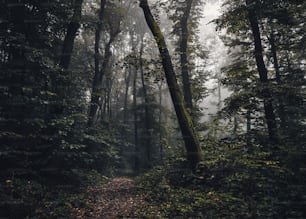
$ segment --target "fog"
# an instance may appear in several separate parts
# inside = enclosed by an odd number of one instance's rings
[[[203,17],[201,22],[200,31],[200,37],[201,41],[208,51],[208,57],[207,64],[205,70],[209,72],[210,78],[206,83],[206,85],[210,92],[209,93],[208,97],[203,100],[201,104],[201,107],[205,108],[204,113],[204,120],[207,120],[209,114],[215,114],[217,110],[217,104],[219,97],[221,97],[221,101],[222,101],[229,96],[228,90],[223,87],[218,91],[218,82],[222,78],[222,74],[221,69],[226,63],[228,58],[227,55],[227,49],[219,37],[223,33],[216,30],[216,25],[212,21],[220,16],[221,10],[222,1],[220,0],[218,1],[210,1],[205,4],[204,8]],[[220,92],[220,96],[219,96],[218,92]]]

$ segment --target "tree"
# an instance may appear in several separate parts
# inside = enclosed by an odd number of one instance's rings
[[[197,134],[194,129],[192,120],[185,106],[184,100],[178,85],[172,63],[170,55],[163,35],[149,8],[147,0],[140,0],[140,6],[144,13],[146,21],[151,31],[155,38],[160,54],[168,86],[174,107],[180,127],[186,150],[187,158],[191,165],[194,170],[202,158],[200,143]]]
[[[205,93],[204,85],[198,82],[203,81],[203,72],[198,70],[197,62],[201,63],[206,57],[206,53],[204,52],[202,44],[200,43],[198,34],[199,28],[199,24],[202,14],[203,0],[193,0],[189,1],[172,1],[164,2],[160,4],[167,14],[171,22],[173,23],[171,33],[174,39],[175,52],[173,55],[175,61],[177,61],[177,66],[180,66],[181,75],[177,75],[182,85],[182,89],[186,106],[190,110],[194,123],[197,119],[197,110],[199,110],[199,102]]]
[[[255,55],[256,63],[259,75],[260,80],[263,85],[263,89],[261,93],[264,99],[264,108],[266,121],[268,129],[269,136],[271,143],[277,143],[278,139],[277,134],[277,128],[275,116],[271,98],[272,98],[271,93],[269,89],[269,83],[267,69],[264,62],[263,55],[263,51],[259,27],[254,8],[255,1],[251,0],[246,0],[246,5],[248,14],[248,18],[250,23],[254,39]]]
[[[68,69],[70,62],[73,49],[74,41],[75,38],[78,30],[80,26],[81,15],[82,7],[83,0],[76,0],[74,4],[74,10],[73,15],[69,24],[67,28],[67,32],[63,43],[62,52],[60,62],[60,66],[64,69]]]
[[[90,106],[88,118],[88,125],[91,126],[93,125],[99,104],[99,99],[101,95],[98,93],[101,92],[101,85],[103,77],[103,71],[105,71],[106,66],[108,63],[110,55],[109,49],[110,45],[110,43],[105,46],[105,52],[104,56],[103,67],[105,69],[100,69],[100,43],[102,27],[102,21],[104,14],[104,10],[106,2],[106,0],[101,0],[100,2],[100,6],[98,20],[96,26],[95,35],[95,39],[94,52],[95,50],[94,60],[95,70],[92,85],[91,101]]]
[[[78,90],[78,85],[72,76],[74,74],[67,70],[77,29],[66,31],[67,26],[53,20],[75,20],[76,13],[80,15],[81,5],[75,5],[71,3],[51,2],[47,5],[42,2],[24,1],[15,1],[13,2],[1,2],[1,10],[3,9],[8,13],[1,13],[1,19],[7,20],[1,27],[1,32],[6,33],[5,38],[1,38],[1,53],[6,54],[7,58],[1,60],[1,89],[5,89],[0,94],[1,104],[0,143],[5,146],[1,148],[1,168],[5,168],[1,173],[1,177],[12,177],[29,179],[35,176],[40,181],[52,178],[56,183],[65,181],[71,172],[72,165],[76,168],[84,164],[81,160],[84,145],[82,145],[82,118],[81,114],[83,97],[82,92]],[[68,40],[64,40],[67,32],[71,34]],[[56,57],[60,57],[64,60],[59,67],[60,60]],[[62,50],[68,53],[62,55]],[[75,138],[76,134],[80,138]]]
[[[306,7],[301,1],[246,1],[225,1],[224,12],[218,22],[227,32],[224,42],[231,48],[232,61],[224,70],[226,76],[222,82],[232,89],[232,93],[226,102],[225,112],[238,112],[241,119],[246,117],[246,123],[241,124],[244,134],[234,136],[231,140],[239,144],[243,143],[248,154],[258,160],[259,152],[269,153],[271,158],[275,159],[282,164],[281,168],[293,171],[296,179],[286,181],[285,185],[276,181],[272,182],[276,188],[285,192],[278,199],[280,203],[278,212],[287,217],[296,217],[292,215],[304,215],[303,210],[289,197],[290,192],[284,188],[288,186],[301,193],[305,189],[299,187],[305,183],[301,178],[303,171],[297,170],[296,165],[305,166],[305,151],[299,142],[305,142],[303,133],[305,129],[301,123],[305,118],[305,114],[300,113],[305,110],[303,98],[306,94],[300,90],[305,84],[305,68],[299,55],[301,51],[299,39],[304,35],[299,30],[305,23],[301,17],[301,9]],[[267,128],[275,127],[276,132],[268,133],[269,140],[277,147],[267,147],[268,143],[265,139]],[[299,210],[291,211],[294,205]],[[298,194],[294,199],[302,198]],[[282,176],[291,178],[290,174]],[[277,140],[273,139],[274,133]],[[299,77],[299,83],[295,80]],[[261,115],[265,117],[263,121]],[[270,118],[271,125],[268,124]]]
[[[190,84],[190,77],[188,67],[189,67],[188,60],[187,47],[188,49],[188,36],[189,38],[188,22],[193,1],[189,0],[190,1],[185,1],[186,7],[185,5],[183,15],[180,22],[181,26],[180,53],[181,71],[183,82],[184,98],[186,105],[186,107],[192,110],[192,98]]]

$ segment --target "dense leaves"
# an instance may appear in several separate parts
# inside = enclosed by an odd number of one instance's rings
[[[136,1],[103,0],[99,1],[82,0],[54,1],[2,0],[0,7],[0,218],[226,218],[305,218],[306,192],[305,57],[305,1],[224,0],[222,15],[214,21],[229,54],[218,78],[219,93],[218,112],[207,120],[200,133],[193,132],[202,125],[201,102],[208,92],[205,83],[209,77],[203,65],[213,54],[203,50],[207,45],[200,44],[199,29],[204,1],[141,1],[146,13],[152,10],[150,27],[156,38],[150,34],[141,9]],[[179,129],[189,129],[194,121],[195,127],[191,135],[200,136],[197,151],[203,151],[203,159],[193,163],[193,171],[189,168],[183,138],[188,141],[186,133],[182,136]],[[189,81],[193,107],[188,106],[183,100],[185,78],[178,73],[181,69]],[[174,111],[179,104],[187,122],[178,121]],[[221,85],[230,91],[222,109],[221,96]],[[168,88],[177,99],[172,103]],[[118,175],[138,176],[136,180]],[[274,137],[271,142],[271,121]],[[170,74],[164,74],[164,69],[171,70]]]
[[[284,163],[272,158],[270,152],[263,152],[259,146],[250,151],[240,144],[216,142],[207,143],[206,151],[205,155],[206,159],[201,164],[197,173],[192,173],[186,166],[186,161],[183,159],[177,159],[161,167],[157,167],[140,178],[138,182],[140,189],[145,191],[148,195],[147,200],[161,208],[163,217],[176,218],[174,217],[209,218],[269,218],[296,217],[301,218],[305,216],[305,212],[303,208],[303,204],[306,200],[303,194],[305,182],[297,182],[293,183],[294,179],[301,178],[289,170]]]

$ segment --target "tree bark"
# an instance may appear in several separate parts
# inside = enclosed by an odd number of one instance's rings
[[[186,8],[184,9],[184,13],[181,20],[181,32],[180,53],[181,71],[183,82],[183,90],[185,103],[187,108],[192,112],[192,96],[190,82],[189,68],[188,55],[187,48],[188,50],[188,39],[189,35],[188,26],[188,22],[190,15],[191,8],[193,1],[194,0],[186,0]]]
[[[279,63],[277,55],[277,50],[275,42],[275,37],[272,31],[268,39],[271,47],[271,51],[273,60],[273,64],[275,72],[275,76],[277,84],[280,85],[282,84],[281,79]],[[283,130],[285,130],[287,121],[286,122],[286,117],[285,113],[283,100],[281,96],[278,97],[279,109],[280,125]]]
[[[88,126],[90,127],[94,124],[95,118],[99,105],[99,101],[101,89],[100,87],[102,82],[103,77],[103,73],[100,69],[100,45],[102,26],[102,22],[105,8],[106,0],[101,0],[100,3],[100,9],[98,21],[96,26],[95,35],[95,42],[94,49],[95,53],[94,58],[94,71],[95,71],[93,80],[92,85],[92,91],[91,96],[90,107],[88,117]],[[105,51],[107,50],[107,46],[106,44]],[[106,52],[104,55],[105,56]]]
[[[106,42],[104,53],[103,61],[100,69],[96,68],[95,69],[95,73],[93,81],[91,99],[90,109],[89,112],[88,125],[91,126],[95,123],[95,120],[96,114],[100,104],[99,103],[100,99],[102,96],[103,89],[102,88],[103,77],[104,77],[106,69],[112,54],[110,48],[113,41],[112,37],[107,44]]]
[[[178,121],[180,127],[186,150],[187,158],[190,163],[192,168],[195,169],[198,163],[202,160],[202,156],[201,149],[199,141],[197,134],[194,129],[193,123],[190,115],[185,105],[184,100],[178,85],[172,62],[165,40],[159,26],[155,20],[149,8],[147,0],[140,0],[140,6],[143,10],[146,21],[154,37],[158,47],[162,61],[163,68],[165,73],[166,79],[172,100]]]
[[[273,64],[275,71],[276,80],[279,85],[281,82],[280,70],[279,65],[277,54],[277,51],[275,43],[275,38],[273,33],[271,33],[268,39],[271,47],[271,49],[273,60]]]
[[[76,0],[74,6],[74,11],[71,22],[69,23],[65,37],[62,49],[62,52],[60,62],[60,66],[64,69],[68,69],[70,63],[73,50],[74,42],[78,30],[80,26],[81,15],[82,7],[83,0]]]
[[[267,125],[269,137],[271,143],[277,143],[277,128],[274,111],[271,98],[272,98],[270,89],[268,88],[269,84],[268,75],[263,56],[263,49],[261,41],[261,36],[257,19],[256,13],[254,7],[254,0],[246,0],[246,4],[247,8],[249,22],[250,22],[252,32],[254,40],[255,52],[255,56],[257,68],[259,75],[260,80],[263,86],[262,92],[261,93],[263,97],[264,101],[264,105],[265,117]]]

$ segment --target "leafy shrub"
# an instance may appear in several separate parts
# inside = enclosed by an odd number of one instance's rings
[[[9,218],[27,218],[38,219],[42,218],[46,219],[57,218],[75,218],[74,214],[75,209],[84,208],[90,208],[86,203],[85,192],[78,186],[65,184],[49,186],[36,180],[31,180],[12,178],[11,179],[1,180],[0,185],[0,217]],[[75,179],[81,182],[80,186],[97,185],[108,182],[108,178],[103,176],[96,171],[92,170],[78,169],[74,169],[71,174],[73,173]]]
[[[190,171],[189,166],[186,160],[180,158],[153,169],[137,179],[139,189],[148,194],[147,200],[160,208],[164,217],[172,218],[176,217],[189,218],[280,218],[284,216],[301,218],[305,213],[302,206],[292,206],[297,196],[287,189],[290,185],[296,188],[290,181],[292,174],[285,166],[270,153],[264,152],[261,147],[254,147],[252,151],[246,150],[245,146],[237,144],[228,145],[216,144],[207,142],[205,150],[205,159],[200,165],[197,171],[194,173]],[[298,191],[303,192],[303,188]]]

